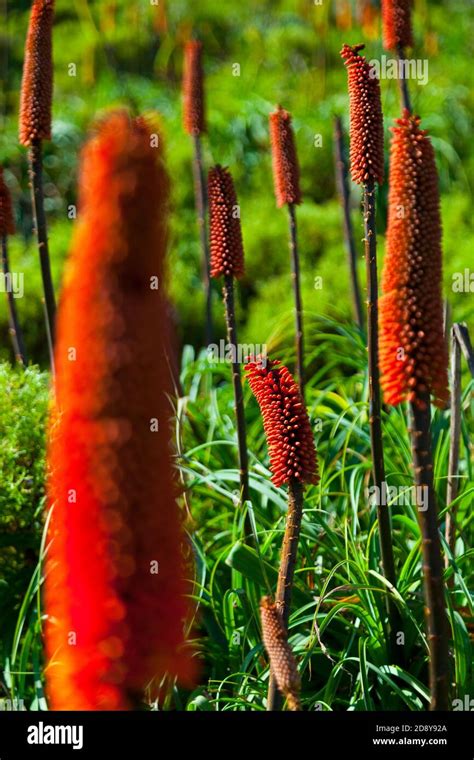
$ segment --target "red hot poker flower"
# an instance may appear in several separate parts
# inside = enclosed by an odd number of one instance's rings
[[[228,275],[238,278],[244,274],[244,258],[242,237],[238,202],[231,174],[227,169],[218,165],[209,170],[208,181],[208,189],[210,224],[210,275],[215,278]]]
[[[153,147],[152,135],[157,130],[143,119],[131,120],[125,111],[108,114],[84,149],[80,179],[80,216],[75,232],[59,313],[56,353],[56,391],[57,405],[48,452],[49,477],[48,494],[52,511],[46,572],[47,649],[50,661],[46,670],[52,709],[95,710],[128,709],[147,684],[168,672],[188,679],[191,664],[181,649],[186,610],[182,535],[168,434],[170,380],[165,358],[169,327],[162,281],[167,235],[168,180],[159,148]]]
[[[383,121],[379,81],[375,74],[375,69],[368,64],[364,56],[358,54],[365,46],[361,44],[353,47],[345,44],[340,52],[348,71],[348,85],[350,100],[350,153],[351,173],[353,181],[359,184],[364,184],[371,180],[383,183]]]
[[[413,0],[382,0],[382,9],[383,37],[384,47],[389,50],[395,50],[399,47],[404,48],[413,46],[413,42],[412,21],[411,17],[413,4]]]
[[[250,386],[259,404],[262,415],[269,451],[271,467],[273,475],[272,481],[277,487],[294,479],[303,483],[317,483],[319,478],[314,441],[308,416],[300,390],[287,368],[278,361],[267,360],[265,365],[261,359],[247,363],[245,368]]]
[[[393,130],[389,183],[389,203],[386,253],[382,278],[382,296],[380,300],[380,358],[381,382],[386,403],[397,404],[405,399],[417,403],[421,409],[425,406],[422,395],[429,391],[438,406],[443,406],[448,399],[447,354],[443,325],[441,228],[438,181],[433,148],[425,130],[419,129],[420,119],[406,111]]]
[[[275,193],[278,207],[288,204],[301,204],[301,196],[299,178],[299,168],[290,114],[279,105],[275,112],[271,113],[269,118],[274,182]]]
[[[8,188],[5,183],[3,174],[3,170],[0,166],[0,237],[14,234],[15,230],[11,197]]]
[[[198,135],[206,131],[205,114],[205,104],[202,59],[202,43],[195,40],[191,40],[186,43],[184,58],[183,85],[183,120],[185,131],[191,135]]]
[[[51,119],[53,84],[52,55],[52,30],[54,15],[54,0],[34,0],[31,12],[26,44],[20,104],[20,120],[19,137],[21,145],[28,146],[38,140],[51,140]]]

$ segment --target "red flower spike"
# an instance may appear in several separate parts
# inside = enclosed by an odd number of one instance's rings
[[[413,47],[412,15],[413,0],[382,0],[383,41],[385,49],[392,50],[396,50],[399,45],[402,48]]]
[[[32,7],[26,43],[20,103],[20,117],[19,138],[21,145],[28,146],[38,140],[51,140],[51,117],[53,86],[52,41],[52,30],[54,15],[54,0],[34,0]]]
[[[313,436],[308,416],[300,390],[287,368],[278,361],[267,360],[266,365],[260,360],[248,362],[245,368],[250,386],[259,404],[262,415],[269,451],[273,482],[277,487],[294,479],[303,483],[317,483],[319,479],[316,453]]]
[[[351,173],[353,181],[360,185],[372,180],[382,184],[383,180],[383,121],[379,81],[375,74],[375,69],[368,64],[364,56],[358,54],[365,46],[361,44],[353,47],[345,44],[340,52],[348,71],[348,85],[350,100],[350,155]]]
[[[438,406],[444,406],[448,399],[447,354],[443,325],[441,228],[438,181],[433,148],[425,130],[419,129],[420,119],[405,110],[403,118],[396,121],[392,139],[389,184],[389,202],[386,253],[382,278],[382,296],[380,300],[380,359],[381,383],[386,403],[397,404],[406,399],[424,408],[425,404],[421,396],[428,391]]]
[[[48,540],[45,588],[48,692],[52,709],[91,710],[127,709],[155,676],[159,682],[166,672],[189,680],[192,665],[181,649],[183,642],[183,620],[187,611],[182,529],[176,497],[168,430],[170,380],[165,357],[169,326],[164,295],[161,290],[167,235],[168,178],[159,152],[150,137],[157,129],[143,119],[132,121],[124,110],[107,115],[84,149],[80,179],[80,214],[74,235],[58,319],[58,333],[55,357],[57,409],[50,429],[48,499],[52,509]],[[157,277],[161,288],[151,287]]]
[[[3,170],[0,166],[0,237],[14,234],[15,230],[11,197],[8,188],[5,183],[3,174]]]
[[[206,131],[204,104],[205,104],[202,61],[202,43],[195,40],[191,40],[186,43],[184,57],[183,84],[183,123],[186,132],[191,135],[198,135]]]
[[[208,189],[210,224],[210,275],[215,278],[228,275],[238,278],[244,274],[244,255],[238,202],[231,174],[227,169],[217,165],[209,171],[208,180]]]
[[[273,172],[275,193],[278,207],[288,204],[301,204],[301,196],[299,178],[299,168],[290,114],[279,105],[275,112],[271,113],[269,118],[272,153]]]

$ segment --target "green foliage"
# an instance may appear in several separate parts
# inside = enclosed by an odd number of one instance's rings
[[[418,709],[427,708],[427,645],[423,615],[419,529],[414,505],[393,504],[393,534],[398,583],[393,592],[381,577],[375,511],[365,496],[371,474],[365,341],[351,324],[350,288],[333,175],[332,116],[339,112],[348,126],[346,76],[338,52],[344,41],[355,43],[366,37],[368,58],[382,55],[379,28],[338,27],[335,2],[315,6],[305,0],[259,0],[231,4],[216,0],[176,0],[156,6],[140,1],[56,0],[54,138],[45,148],[45,192],[54,280],[58,293],[73,226],[69,207],[77,205],[76,178],[79,152],[93,118],[106,107],[125,105],[137,112],[161,111],[168,164],[173,184],[169,281],[184,349],[182,360],[183,398],[177,403],[176,448],[190,538],[197,562],[193,596],[198,604],[191,636],[202,667],[198,685],[191,695],[172,688],[163,706],[189,710],[263,710],[269,668],[262,647],[258,615],[259,596],[274,589],[286,509],[286,493],[271,484],[261,419],[249,389],[245,387],[252,500],[247,504],[255,546],[248,546],[245,513],[237,508],[237,445],[229,367],[209,364],[201,346],[204,314],[191,170],[192,146],[181,125],[182,43],[193,27],[204,42],[209,133],[203,140],[206,166],[218,161],[231,167],[240,201],[247,272],[239,288],[239,337],[242,342],[267,343],[271,355],[294,365],[286,213],[275,208],[268,140],[268,114],[279,101],[293,113],[305,201],[298,211],[307,351],[309,412],[315,431],[321,470],[321,484],[307,489],[289,636],[302,672],[304,708],[325,710]],[[0,693],[24,700],[30,709],[44,708],[41,627],[41,564],[44,557],[44,447],[48,376],[32,366],[24,373],[3,363],[0,367],[0,621]],[[416,56],[429,59],[429,85],[412,87],[413,102],[433,137],[440,176],[444,235],[445,287],[455,321],[472,318],[472,294],[452,291],[452,275],[470,266],[472,245],[470,183],[474,166],[471,146],[473,104],[471,59],[463,53],[469,41],[464,2],[443,0],[436,3],[415,3]],[[26,155],[17,142],[18,100],[29,0],[18,0],[10,10],[0,45],[8,60],[0,97],[0,158],[15,204],[17,235],[10,240],[11,270],[24,273],[24,297],[16,302],[32,362],[47,366],[38,255],[32,234]],[[472,471],[468,437],[472,434],[472,384],[464,373],[463,421],[456,557],[445,574],[456,579],[449,596],[457,697],[472,693],[473,570]],[[388,484],[407,488],[413,483],[405,408],[384,412],[384,438]],[[443,521],[449,440],[449,413],[437,411],[433,419],[436,488]],[[390,592],[399,608],[406,636],[401,664],[389,663],[385,632],[385,597]],[[382,81],[387,148],[391,121],[400,114],[396,81]],[[364,280],[359,188],[352,187],[353,219],[362,284]],[[0,359],[11,359],[5,298],[0,298]],[[387,184],[378,191],[378,237],[381,264],[383,258]],[[225,333],[218,285],[213,296],[216,334]],[[240,76],[234,76],[234,63],[240,64]]]
[[[44,491],[44,457],[45,423],[48,393],[48,376],[31,367],[24,371],[20,368],[12,368],[6,363],[0,365],[0,436],[3,442],[0,452],[0,466],[3,482],[0,497],[0,525],[2,531],[9,529],[13,531],[30,528],[41,509]]]
[[[37,247],[34,238],[22,239],[18,236],[9,238],[9,249],[10,271],[23,274],[23,297],[15,299],[20,323],[25,336],[26,349],[29,360],[34,362],[36,360],[46,367],[49,361],[45,335],[42,283]],[[51,263],[53,279],[57,293],[59,290],[62,268],[71,230],[71,222],[63,222],[57,221],[54,226],[54,235],[51,236],[52,242],[50,249]],[[8,321],[7,302],[4,294],[0,292],[0,359],[13,361],[13,353],[8,332]]]
[[[20,367],[13,369],[7,364],[0,364],[0,470],[2,481],[0,492],[0,618],[2,622],[0,637],[0,657],[3,665],[9,655],[25,593],[29,587],[32,575],[37,575],[43,519],[45,471],[44,466],[45,424],[48,395],[48,376],[32,366],[24,372]]]
[[[413,482],[406,410],[397,408],[383,413],[387,483],[400,488],[398,501],[393,504],[393,539],[398,578],[397,591],[390,591],[381,573],[375,508],[366,497],[371,474],[365,353],[361,337],[354,328],[309,315],[313,374],[308,389],[308,406],[316,438],[321,474],[320,484],[307,488],[290,626],[290,640],[301,666],[304,708],[329,710],[404,709],[427,709],[427,645],[424,620],[419,528],[414,500],[403,496]],[[269,668],[261,644],[258,603],[263,593],[274,592],[286,509],[286,492],[271,485],[266,446],[258,407],[246,385],[245,394],[250,462],[251,501],[248,505],[256,549],[249,545],[244,511],[238,509],[237,440],[228,365],[210,365],[204,352],[195,359],[190,349],[183,356],[182,380],[185,396],[178,410],[177,444],[181,474],[186,487],[186,504],[192,518],[191,535],[197,562],[197,612],[196,645],[203,661],[200,686],[191,696],[187,710],[263,710]],[[468,445],[462,445],[461,487],[458,499],[458,535],[456,564],[446,570],[446,580],[455,572],[455,586],[450,592],[450,618],[454,640],[456,695],[461,697],[473,688],[472,647],[468,626],[473,614],[472,583],[473,579],[471,502],[474,491]],[[436,488],[440,510],[444,513],[449,436],[449,414],[436,411],[433,420]],[[397,666],[389,661],[386,638],[384,596],[391,592],[401,614],[405,643],[400,646],[401,660]],[[464,444],[472,431],[472,380],[463,392]]]
[[[268,114],[279,101],[293,113],[305,201],[298,213],[305,309],[346,317],[350,314],[350,291],[333,175],[332,114],[342,113],[347,128],[346,76],[339,53],[343,41],[354,43],[365,37],[369,59],[383,55],[378,25],[360,28],[355,1],[352,5],[353,28],[337,27],[336,3],[318,5],[290,0],[255,1],[230,7],[217,0],[181,0],[157,5],[122,0],[112,3],[58,0],[55,30],[55,87],[53,141],[45,147],[46,194],[51,246],[57,285],[67,253],[73,220],[68,219],[69,206],[76,203],[76,173],[79,149],[95,116],[106,107],[126,105],[139,112],[157,109],[162,114],[168,164],[173,182],[173,205],[170,283],[183,341],[199,347],[202,337],[203,300],[200,282],[200,250],[195,219],[191,169],[192,146],[181,125],[181,93],[182,43],[193,27],[204,43],[209,133],[204,140],[206,164],[227,163],[233,173],[241,206],[247,273],[241,289],[241,337],[256,342],[272,331],[275,298],[281,310],[289,312],[291,295],[282,283],[288,267],[287,226],[285,211],[275,209],[268,141]],[[474,169],[471,146],[473,100],[469,57],[459,54],[467,45],[468,33],[462,1],[417,4],[415,15],[416,56],[429,61],[429,82],[424,86],[410,82],[415,107],[433,136],[440,173],[443,209],[446,294],[458,319],[469,317],[469,294],[452,293],[451,274],[468,266],[472,242],[469,177]],[[12,268],[25,273],[25,299],[18,305],[32,361],[47,365],[37,253],[30,239],[31,223],[25,151],[17,143],[17,111],[28,1],[9,9],[5,40],[9,62],[5,75],[3,128],[0,132],[0,161],[7,166],[6,178],[14,196],[19,233],[12,245]],[[400,114],[396,81],[383,80],[382,87],[387,147],[392,120]],[[10,357],[4,299],[0,299],[0,358]],[[380,191],[378,227],[381,255],[385,225],[386,185]],[[359,188],[353,187],[354,226],[359,246],[362,235],[359,210]],[[223,316],[217,287],[213,308],[218,330],[223,333]],[[323,290],[314,290],[314,277],[323,276]],[[321,135],[322,147],[315,147],[315,135]],[[240,76],[234,76],[234,63],[240,64]]]

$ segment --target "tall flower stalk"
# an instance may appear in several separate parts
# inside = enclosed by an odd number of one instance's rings
[[[345,155],[343,130],[341,118],[337,116],[334,120],[334,145],[336,182],[342,207],[344,236],[348,259],[351,285],[353,310],[354,318],[360,329],[364,329],[364,323],[360,287],[357,269],[357,254],[354,237],[350,209],[350,192],[348,180],[348,169]]]
[[[468,329],[466,323],[455,323],[454,327],[459,345],[464,356],[467,366],[472,378],[474,378],[474,352]]]
[[[462,397],[461,374],[461,352],[463,353],[472,377],[474,377],[474,356],[467,326],[462,323],[454,323],[451,330],[451,367],[450,422],[450,440],[446,502],[448,509],[446,516],[445,537],[452,556],[454,556],[456,541],[456,521],[457,505],[452,503],[457,499],[459,488],[459,464],[461,433],[461,409]],[[448,567],[450,560],[447,554],[445,560],[446,567]],[[450,580],[450,585],[454,587],[454,574]]]
[[[452,504],[458,495],[459,481],[459,467],[461,424],[461,350],[457,336],[456,324],[452,326],[451,333],[451,378],[450,411],[450,440],[446,502],[448,509],[446,516],[445,536],[447,544],[452,555],[454,555],[456,539],[456,506]],[[445,560],[446,567],[449,567],[449,557],[447,554]],[[454,575],[450,584],[454,586]]]
[[[0,235],[2,270],[6,285],[11,278],[11,274],[9,265],[8,246],[8,236],[14,234],[15,230],[11,197],[4,180],[3,170],[0,166]],[[8,309],[9,331],[16,360],[25,366],[27,365],[27,357],[21,328],[16,307],[15,299],[13,291],[11,287],[6,286]]]
[[[296,362],[297,378],[304,396],[304,349],[303,312],[300,279],[300,271],[296,216],[296,206],[301,203],[301,196],[299,176],[299,167],[290,114],[279,105],[269,118],[275,195],[278,209],[286,205],[288,209],[291,272],[294,298]]]
[[[385,484],[385,470],[382,435],[379,369],[378,322],[378,295],[375,192],[377,183],[381,184],[383,180],[383,121],[379,82],[364,56],[358,55],[365,45],[344,45],[341,54],[348,71],[348,85],[350,100],[350,159],[352,180],[363,187],[364,242],[367,278],[367,324],[370,424],[373,477],[376,493],[382,494]],[[396,586],[396,579],[392,540],[391,514],[389,506],[381,504],[382,498],[377,498],[377,513],[381,558],[385,578],[392,586]],[[390,653],[395,657],[396,635],[399,618],[398,611],[391,597],[387,596]]]
[[[210,273],[213,278],[223,278],[223,296],[225,307],[227,330],[227,337],[232,356],[231,366],[237,427],[240,476],[240,490],[241,504],[249,499],[248,455],[247,450],[245,415],[239,358],[239,351],[235,313],[234,290],[234,278],[240,278],[244,273],[244,255],[238,202],[231,174],[227,169],[217,165],[210,170],[208,177],[208,189],[210,220]]]
[[[28,148],[28,156],[34,224],[37,238],[43,287],[45,322],[51,367],[54,372],[54,358],[55,322],[56,304],[51,272],[46,219],[44,207],[42,149],[42,141],[51,139],[51,120],[53,81],[52,52],[52,31],[54,16],[54,0],[33,0],[25,49],[25,54],[21,92],[19,138],[22,145]]]
[[[383,41],[385,49],[395,51],[397,55],[400,69],[399,78],[400,94],[403,108],[411,112],[411,104],[407,80],[407,71],[404,70],[402,62],[405,60],[406,48],[413,47],[412,14],[413,0],[382,0]]]
[[[89,710],[129,709],[139,702],[145,686],[160,683],[166,673],[190,679],[190,661],[183,651],[183,619],[187,611],[182,532],[169,441],[169,395],[172,389],[166,354],[170,327],[162,284],[168,229],[168,180],[160,148],[153,147],[157,127],[141,118],[133,121],[125,111],[116,111],[102,120],[84,150],[80,176],[80,216],[75,230],[58,320],[56,355],[56,406],[50,426],[48,500],[51,508],[46,563],[46,605],[47,685],[52,709]]]
[[[276,604],[284,629],[288,630],[288,625],[297,552],[303,512],[304,484],[319,482],[318,467],[313,436],[301,390],[286,367],[277,361],[259,359],[246,365],[248,382],[260,406],[269,452],[273,483],[277,486],[288,485],[288,510],[282,547],[276,595]],[[267,710],[275,710],[278,704],[274,672],[270,679],[267,701]]]
[[[210,262],[206,221],[207,204],[203,166],[201,136],[206,130],[204,80],[202,61],[202,43],[196,40],[191,40],[185,45],[183,79],[183,122],[185,130],[192,138],[194,151],[193,160],[193,169],[196,211],[199,229],[202,255],[202,275],[206,306],[205,319],[205,339],[207,346],[212,340],[212,295],[210,275]]]
[[[391,148],[387,249],[382,280],[381,319],[380,333],[382,385],[386,404],[397,404],[405,400],[410,403],[412,421],[411,434],[415,478],[417,493],[425,496],[418,505],[418,511],[422,541],[426,625],[428,631],[431,710],[449,710],[449,678],[448,622],[446,611],[443,566],[433,474],[430,423],[430,397],[437,406],[444,407],[448,399],[447,352],[443,325],[441,228],[438,180],[433,148],[425,130],[420,129],[420,119],[406,111],[396,123]]]

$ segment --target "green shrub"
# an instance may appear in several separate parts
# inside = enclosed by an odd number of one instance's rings
[[[0,617],[3,631],[0,642],[4,641],[5,629],[16,613],[18,604],[27,587],[38,560],[43,520],[43,510],[45,495],[44,450],[45,442],[45,424],[48,395],[48,376],[33,366],[24,371],[20,368],[13,368],[6,363],[1,363],[0,369],[0,470],[2,481],[0,492]]]

